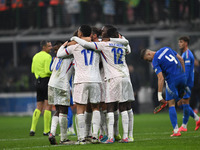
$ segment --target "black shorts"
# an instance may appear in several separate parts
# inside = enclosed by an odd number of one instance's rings
[[[44,100],[48,100],[48,87],[49,77],[44,77],[46,78],[38,78],[36,81],[36,86],[37,98],[37,102],[44,101]]]

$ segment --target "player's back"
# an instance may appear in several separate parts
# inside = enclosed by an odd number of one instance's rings
[[[73,71],[73,59],[71,58],[64,59],[60,58],[55,57],[54,61],[52,65],[52,74],[50,78],[48,86],[49,85],[60,89],[64,89],[64,90],[70,87],[69,82],[70,79],[72,75]]]
[[[182,67],[180,62],[176,56],[178,54],[170,48],[168,47],[163,47],[155,53],[154,58],[152,62],[153,63],[153,67],[155,68],[159,66],[162,71],[163,74],[166,80],[167,81],[172,82],[177,78],[184,76],[185,76],[185,74]],[[159,69],[158,67],[157,69]]]
[[[86,49],[80,45],[78,44],[70,46],[67,49],[72,53],[74,57],[75,66],[75,72],[74,83],[91,82],[101,82],[100,71],[99,69],[100,53],[96,52],[92,50]]]
[[[101,51],[101,55],[103,62],[104,70],[105,74],[105,78],[108,79],[116,77],[118,77],[123,76],[121,77],[129,76],[129,73],[125,58],[126,52],[123,45],[122,44],[118,44],[114,42],[99,42],[97,43],[96,43],[98,47],[102,52]]]

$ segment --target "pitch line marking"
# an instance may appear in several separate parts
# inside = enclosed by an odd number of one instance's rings
[[[65,145],[45,145],[43,146],[39,146],[27,147],[13,148],[5,149],[5,148],[2,150],[14,150],[29,149],[34,149],[37,148],[35,149],[41,148],[45,148],[50,147],[48,148],[58,147],[67,146]],[[186,137],[188,136],[182,137],[184,136],[178,137],[169,137],[171,136],[164,138],[151,138],[141,139],[137,140],[136,138],[135,142],[146,141],[157,140],[155,139],[162,140],[171,139],[174,140],[182,138],[181,139],[185,138],[183,139],[192,138],[190,137]],[[198,136],[193,136],[193,138],[199,138],[200,136],[200,135]]]

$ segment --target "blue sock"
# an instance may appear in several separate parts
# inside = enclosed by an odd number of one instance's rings
[[[189,113],[192,118],[196,117],[194,116],[194,112],[192,108],[189,106],[189,109],[190,113]]]
[[[170,107],[169,108],[169,115],[171,123],[173,127],[173,129],[176,127],[177,123],[177,117],[176,110],[174,106]]]
[[[68,128],[72,126],[73,122],[73,113],[70,106],[69,108],[68,106],[68,113],[67,117],[68,121]]]
[[[183,124],[187,124],[189,119],[190,112],[189,108],[189,104],[183,104],[183,116],[184,114],[183,119]]]

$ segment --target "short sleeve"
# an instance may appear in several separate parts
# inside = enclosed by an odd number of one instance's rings
[[[190,65],[191,65],[191,64],[193,60],[191,54],[190,55],[189,51],[186,51],[185,55],[184,56],[184,60],[185,66]]]
[[[152,60],[152,65],[155,72],[157,74],[161,72],[162,72],[162,71],[159,65],[158,60],[158,59],[154,57],[153,62]]]
[[[176,57],[177,53],[177,52],[171,49],[172,52]]]

